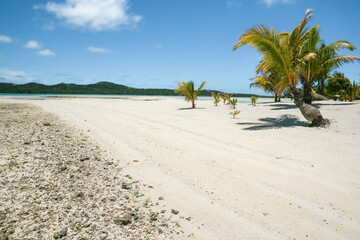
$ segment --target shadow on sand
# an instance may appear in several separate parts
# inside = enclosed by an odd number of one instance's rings
[[[191,110],[202,109],[206,109],[204,108],[195,108],[190,107],[186,108],[179,108],[176,110]]]
[[[276,105],[275,103],[267,105],[274,108],[271,108],[271,110],[284,110],[295,109],[298,107],[294,104],[286,104],[278,103]]]
[[[345,103],[347,102],[341,103],[337,103],[331,104],[333,103],[326,103],[316,102],[311,105],[317,108],[320,108],[322,106],[340,106],[353,105],[357,103],[351,102]]]
[[[273,110],[284,110],[295,109],[298,107],[294,104],[290,104],[276,103],[272,103],[270,104],[266,104],[267,106],[274,107],[270,109]],[[316,108],[321,108],[321,106],[343,106],[357,104],[352,102],[346,103],[327,103],[315,102],[311,104],[311,105]]]
[[[243,129],[245,130],[258,130],[275,129],[273,128],[278,129],[286,127],[292,127],[299,126],[304,127],[308,127],[311,125],[307,122],[299,120],[296,116],[285,114],[287,115],[283,115],[278,118],[261,118],[258,120],[262,122],[261,123],[247,122],[241,122],[236,124],[241,125],[248,125],[250,126]]]

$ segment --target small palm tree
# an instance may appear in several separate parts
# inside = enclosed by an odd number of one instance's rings
[[[258,99],[259,98],[255,96],[251,96],[251,102],[253,106],[256,106],[256,102]]]
[[[175,93],[179,94],[177,95],[185,96],[185,101],[191,101],[192,103],[192,108],[195,108],[195,100],[197,100],[197,97],[202,88],[205,86],[206,82],[204,81],[197,90],[194,90],[194,82],[192,81],[188,81],[190,82],[182,82],[178,83],[178,85],[179,87],[175,89]]]
[[[217,106],[217,105],[220,101],[220,97],[221,93],[214,94],[216,93],[212,92],[211,92],[215,106]]]
[[[233,118],[235,118],[235,116],[239,114],[241,111],[239,110],[233,110],[235,111],[231,114],[233,114]]]
[[[234,110],[236,107],[236,106],[238,99],[232,98],[234,99],[232,99],[229,101],[231,105],[231,106]]]
[[[225,105],[227,101],[227,104],[230,104],[231,98],[235,93],[234,91],[232,94],[229,94],[223,93],[222,96],[221,96],[224,101],[224,103]]]
[[[282,81],[282,80],[281,76],[276,76],[276,70],[274,69],[266,69],[266,62],[262,61],[258,64],[257,68],[256,73],[261,75],[251,79],[250,80],[254,81],[250,84],[250,88],[255,87],[261,88],[262,89],[266,92],[271,92],[274,96],[274,101],[276,102],[280,102],[282,93],[288,86],[287,82]]]
[[[224,93],[219,96],[222,98],[223,102],[223,104],[226,104],[226,99],[227,101],[226,93],[225,95]]]

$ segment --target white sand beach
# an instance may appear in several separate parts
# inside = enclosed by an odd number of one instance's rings
[[[70,99],[20,100],[0,99],[0,102],[21,102],[30,103],[58,116],[66,123],[86,131],[89,137],[97,141],[123,168],[124,172],[153,187],[146,190],[148,195],[155,200],[161,195],[164,199],[162,203],[168,209],[176,209],[180,213],[176,217],[187,235],[193,234],[194,239],[360,239],[360,103],[356,101],[352,103],[328,101],[315,103],[320,109],[324,117],[330,119],[331,125],[327,128],[310,128],[308,123],[291,101],[286,99],[279,103],[273,103],[270,99],[262,100],[254,107],[247,103],[241,103],[236,106],[242,112],[233,120],[229,106],[221,103],[216,108],[209,99],[199,99],[196,109],[186,109],[191,106],[181,98],[163,97],[135,97],[128,99]],[[190,216],[190,221],[184,220]]]

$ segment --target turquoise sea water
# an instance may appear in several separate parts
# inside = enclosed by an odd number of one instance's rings
[[[96,94],[92,95],[88,94],[24,94],[4,93],[0,93],[0,98],[17,99],[41,100],[43,100],[49,98],[53,98],[51,99],[57,98],[61,99],[62,98],[91,98],[96,99],[96,98],[100,99],[129,98],[137,98],[141,97],[158,98],[178,98],[182,99],[184,97],[178,96],[160,96],[150,95],[152,96],[146,95],[104,95]],[[238,103],[251,103],[250,98],[236,98],[238,99]],[[198,99],[200,101],[209,100],[212,98],[209,96],[199,96]]]
[[[24,94],[4,93],[0,93],[0,97],[6,98],[17,99],[36,99],[57,98],[99,98],[104,99],[119,98],[140,97],[165,97],[163,96],[155,96],[135,95],[111,95],[91,94]],[[171,97],[179,97],[177,96],[168,96]]]

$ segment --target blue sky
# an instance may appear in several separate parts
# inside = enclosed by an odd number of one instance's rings
[[[300,21],[308,8],[314,9],[314,15],[309,25],[320,24],[320,33],[326,44],[339,40],[347,40],[360,49],[360,1],[353,0],[189,0],[33,0],[2,0],[0,4],[0,82],[9,82],[18,83],[35,82],[53,84],[62,82],[84,84],[108,81],[135,87],[150,88],[175,88],[178,82],[193,80],[197,85],[207,80],[206,88],[227,91],[261,93],[261,90],[249,89],[249,79],[255,76],[255,68],[261,57],[254,50],[246,45],[233,53],[232,47],[237,41],[239,36],[249,27],[259,24],[273,26],[280,31],[291,31]],[[360,63],[346,64],[339,70],[352,80],[360,81]],[[360,50],[347,51],[342,54],[360,56]]]

